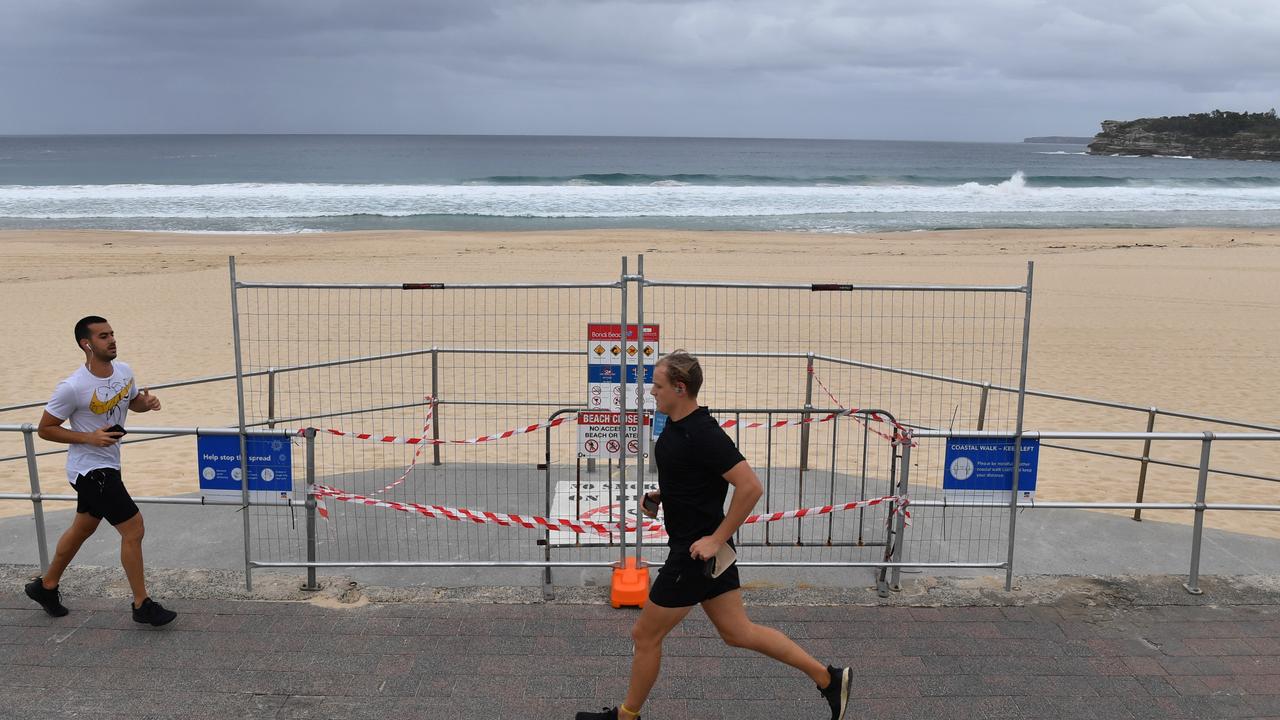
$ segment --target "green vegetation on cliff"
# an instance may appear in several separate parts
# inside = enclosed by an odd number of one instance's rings
[[[1148,118],[1129,121],[1102,121],[1102,130],[1089,145],[1088,153],[1116,155],[1162,155],[1228,159],[1280,160],[1280,119],[1273,109],[1262,113],[1236,112],[1217,110],[1183,116]]]
[[[1261,136],[1280,137],[1280,120],[1277,116],[1276,110],[1260,113],[1241,113],[1217,110],[1207,113],[1197,113],[1184,116],[1164,117],[1132,121],[1136,123],[1142,123],[1148,131],[1179,133],[1203,138],[1216,137],[1228,137],[1241,133],[1248,133]]]

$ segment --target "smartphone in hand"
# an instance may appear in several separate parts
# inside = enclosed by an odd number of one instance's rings
[[[658,512],[659,506],[659,502],[651,494],[647,493],[642,496],[642,507],[645,512],[652,516]]]
[[[118,433],[122,436],[127,434],[127,430],[120,424],[116,424],[108,428],[107,427],[107,432]]]
[[[703,561],[703,575],[709,578],[717,578],[731,566],[736,560],[736,552],[732,546],[725,542],[716,555]]]

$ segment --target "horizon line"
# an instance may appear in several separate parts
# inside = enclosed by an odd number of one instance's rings
[[[638,135],[547,133],[477,133],[366,131],[267,131],[255,132],[233,131],[87,131],[63,133],[0,133],[0,138],[28,138],[162,136],[330,136],[445,137],[568,138],[637,139],[691,140],[754,140],[860,142],[921,142],[925,143],[1020,144],[1030,137],[1087,137],[1074,135],[1045,133],[1012,140],[855,138],[851,137],[793,137],[693,135]]]

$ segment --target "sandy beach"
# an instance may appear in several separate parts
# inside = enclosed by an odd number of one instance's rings
[[[122,353],[144,385],[233,372],[227,257],[234,254],[246,278],[298,281],[379,281],[500,282],[616,279],[619,256],[644,253],[649,276],[694,280],[983,284],[1015,285],[1023,281],[1027,259],[1037,263],[1028,388],[1280,426],[1280,231],[1241,229],[1175,229],[1171,230],[998,230],[859,235],[661,231],[596,231],[503,233],[401,232],[251,236],[81,231],[0,231],[0,299],[11,311],[10,337],[20,350],[9,354],[0,406],[40,401],[81,361],[70,328],[81,315],[100,313],[112,321]],[[1136,463],[1070,454],[1041,462],[1040,500],[1133,500],[1138,475]],[[134,495],[191,493],[197,488],[190,444],[156,442],[126,448],[127,479]],[[159,415],[129,417],[133,424],[182,426],[232,421],[235,415],[234,385],[223,383],[161,393],[165,408]],[[1030,400],[1028,430],[1145,430],[1146,414]],[[1273,476],[1280,465],[1280,443],[1254,443],[1214,449],[1214,466]],[[1271,482],[1217,477],[1211,486],[1210,501],[1276,504],[1280,494]],[[1153,467],[1148,477],[1147,501],[1193,500],[1193,472]],[[1208,513],[1210,526],[1280,538],[1280,514]],[[62,456],[42,457],[39,467],[45,492],[65,492]],[[0,491],[27,491],[26,462],[0,462]],[[1156,430],[1229,430],[1223,426],[1161,418]],[[0,433],[0,455],[21,454],[20,435]],[[36,422],[37,408],[0,414],[0,423]],[[1188,444],[1160,455],[1193,462],[1199,449]],[[29,514],[29,503],[3,502],[0,516]],[[1150,512],[1150,518],[1189,523],[1190,513]],[[1138,452],[1141,444],[1131,443],[1112,452]]]

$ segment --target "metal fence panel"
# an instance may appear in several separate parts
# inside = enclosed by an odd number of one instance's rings
[[[660,325],[662,353],[684,347],[702,358],[708,380],[700,399],[735,425],[731,432],[766,485],[760,512],[769,513],[895,495],[896,447],[887,439],[909,428],[1012,428],[1015,397],[985,392],[984,384],[1018,384],[1025,296],[1022,288],[869,287],[842,285],[785,286],[651,281],[625,272],[619,281],[568,285],[315,285],[236,282],[236,318],[247,425],[319,428],[314,461],[319,484],[343,495],[324,499],[316,560],[337,563],[404,562],[463,563],[605,562],[617,556],[612,539],[440,518],[470,511],[615,521],[622,510],[613,503],[623,481],[655,483],[652,465],[638,475],[639,464],[579,460],[572,422],[487,443],[476,439],[570,415],[584,405],[588,322],[620,323],[629,286],[635,294],[628,322]],[[892,503],[817,517],[744,526],[739,535],[745,563],[884,562]],[[903,544],[904,561],[986,563],[1002,560],[1006,513],[997,508],[921,508]],[[305,524],[286,508],[250,509],[251,558],[260,562],[297,562],[306,557]],[[914,455],[912,498],[939,496],[942,459],[927,446]],[[817,423],[825,414],[847,408],[880,409],[885,415],[843,416]],[[443,439],[439,445],[376,441],[383,437]],[[371,433],[373,440],[353,440],[351,433]]]
[[[740,408],[848,407],[884,409],[905,427],[937,429],[1014,428],[1017,396],[987,393],[983,384],[1018,384],[1026,295],[1021,288],[926,288],[835,285],[787,286],[645,281],[645,322],[660,324],[665,351],[683,347],[701,358],[707,381],[699,401],[724,413]],[[743,431],[736,440],[766,486],[765,512],[886,496],[896,452],[885,436],[894,433],[892,424],[872,421],[865,429],[854,417],[776,430]],[[790,520],[742,531],[750,546],[743,561],[787,562],[828,561],[883,561],[888,505],[821,520]],[[905,537],[903,559],[918,562],[988,563],[1004,561],[1008,513],[998,508],[919,508]],[[911,498],[941,497],[942,456],[935,447],[922,447],[913,455]],[[765,421],[801,417],[794,411],[750,414]]]
[[[392,287],[304,287],[243,283],[237,288],[243,372],[281,368],[278,372],[244,380],[247,423],[317,428],[316,469],[319,484],[359,496],[393,503],[534,515],[547,513],[547,475],[537,466],[545,460],[548,431],[555,447],[573,443],[572,425],[516,435],[496,442],[454,443],[542,422],[560,408],[581,406],[585,364],[583,329],[588,321],[618,322],[618,283],[588,286]],[[331,499],[324,501],[317,557],[320,562],[519,562],[543,560],[542,531],[424,517],[419,513]],[[275,508],[252,508],[253,560],[294,563],[305,557],[298,520]],[[401,438],[438,438],[446,444],[365,441],[329,434],[328,429]]]

